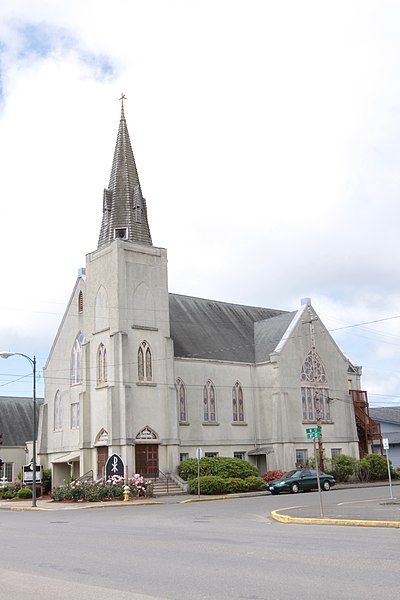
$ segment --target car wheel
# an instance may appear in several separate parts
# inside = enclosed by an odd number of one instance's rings
[[[298,493],[300,488],[299,489],[299,484],[297,483],[292,483],[290,489],[291,493]]]
[[[329,491],[331,486],[330,487],[330,482],[326,480],[327,481],[324,481],[322,485],[322,489],[325,491]]]

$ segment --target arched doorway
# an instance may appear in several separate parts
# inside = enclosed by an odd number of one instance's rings
[[[97,472],[96,477],[99,479],[105,477],[105,465],[107,461],[108,457],[108,432],[103,428],[96,437],[95,444],[97,447]]]
[[[159,450],[158,435],[149,427],[147,426],[137,434],[135,448],[135,472],[145,477],[157,477],[159,472]]]

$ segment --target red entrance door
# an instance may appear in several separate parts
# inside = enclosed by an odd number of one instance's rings
[[[145,477],[154,477],[158,475],[159,468],[158,455],[158,444],[136,444],[135,449],[135,472]]]
[[[108,447],[106,446],[99,446],[97,449],[97,478],[101,478],[105,477],[105,465],[107,461],[108,457]]]

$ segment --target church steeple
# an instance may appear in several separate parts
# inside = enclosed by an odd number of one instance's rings
[[[105,245],[117,238],[152,245],[151,235],[148,223],[146,202],[143,197],[125,118],[124,109],[124,93],[121,97],[121,116],[108,188],[104,190],[103,201],[103,218],[99,238],[98,247]]]

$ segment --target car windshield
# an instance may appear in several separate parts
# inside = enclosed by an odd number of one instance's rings
[[[284,479],[289,479],[300,475],[300,471],[298,470],[293,470],[288,472],[281,478]]]

